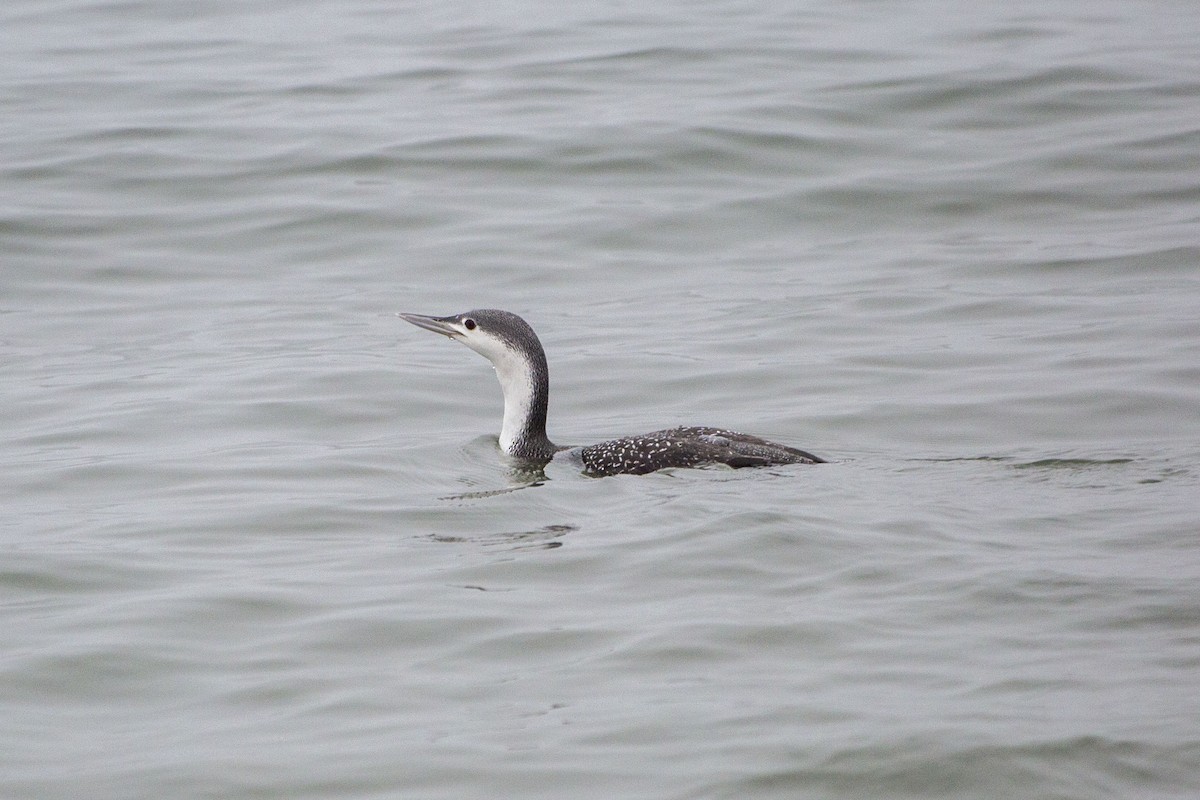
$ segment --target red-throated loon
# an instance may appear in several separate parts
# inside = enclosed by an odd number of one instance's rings
[[[557,447],[546,435],[549,382],[547,361],[541,343],[532,328],[520,317],[504,310],[480,309],[442,318],[401,312],[398,316],[417,326],[457,340],[490,360],[493,365],[504,394],[504,416],[498,443],[511,456],[544,466],[561,450],[576,450],[588,475],[643,474],[670,467],[692,467],[710,464],[725,464],[734,468],[777,465],[825,463],[822,459],[807,452],[734,431],[709,427],[679,427],[577,448]]]

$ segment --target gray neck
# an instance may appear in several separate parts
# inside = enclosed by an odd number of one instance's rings
[[[544,353],[539,350],[535,352],[524,351],[499,360],[494,365],[504,396],[504,415],[499,441],[503,450],[511,456],[531,461],[548,462],[558,449],[548,438],[546,431],[549,385],[548,368]]]

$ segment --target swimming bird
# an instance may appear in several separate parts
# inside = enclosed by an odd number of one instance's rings
[[[561,451],[571,451],[588,475],[644,474],[666,468],[724,464],[735,468],[795,464],[825,463],[822,459],[810,453],[753,436],[721,428],[700,426],[680,427],[597,443],[579,448],[561,447],[551,442],[546,433],[549,388],[548,367],[544,349],[532,328],[518,315],[498,309],[478,309],[455,315],[440,317],[400,312],[399,317],[421,328],[447,336],[481,354],[492,363],[504,394],[504,414],[498,443],[506,454],[544,467]]]

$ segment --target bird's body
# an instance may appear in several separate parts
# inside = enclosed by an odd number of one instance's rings
[[[581,449],[581,457],[586,472],[593,475],[642,474],[670,467],[691,467],[720,463],[736,468],[801,463],[821,463],[821,459],[811,454],[750,435],[724,429],[699,426],[690,426],[656,431],[638,436],[627,437],[601,442]]]
[[[720,428],[697,426],[660,430],[638,436],[615,439],[580,448],[564,448],[551,443],[546,433],[549,385],[546,355],[534,331],[522,318],[507,311],[482,309],[443,318],[404,313],[398,315],[415,325],[459,341],[492,361],[504,394],[505,407],[499,442],[503,451],[516,458],[545,466],[560,451],[572,449],[579,457],[585,473],[598,476],[622,474],[643,474],[671,467],[693,467],[711,464],[724,464],[735,468],[757,466],[823,463],[823,459],[806,452],[756,437]]]

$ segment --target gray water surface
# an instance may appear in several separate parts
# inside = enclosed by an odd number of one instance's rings
[[[0,796],[16,798],[560,798],[1179,798],[1200,796],[1200,168],[1200,11],[1185,3],[952,3],[557,5],[344,2],[143,4],[16,1],[0,9],[0,553]],[[552,366],[551,437],[572,445],[686,423],[731,426],[814,451],[832,464],[759,470],[687,470],[595,480],[553,464],[543,476],[521,473],[497,451],[501,395],[487,363],[463,347],[403,323],[394,312],[445,313],[501,307],[524,315],[542,336]]]

